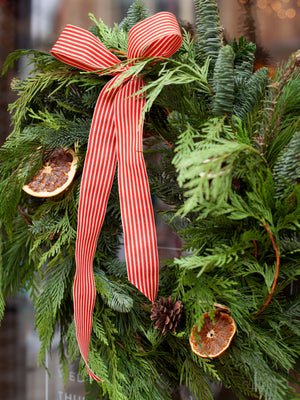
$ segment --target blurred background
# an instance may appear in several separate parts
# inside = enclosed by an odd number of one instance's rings
[[[5,317],[0,328],[0,400],[84,400],[84,387],[76,365],[71,365],[68,385],[64,387],[59,372],[57,356],[54,341],[52,354],[44,361],[51,374],[47,374],[44,367],[37,368],[38,339],[34,329],[34,311],[26,293],[8,300]],[[123,19],[133,0],[0,0],[0,71],[7,55],[15,49],[24,48],[32,48],[49,51],[66,24],[72,24],[87,29],[91,24],[88,14],[93,13],[96,18],[101,18],[107,25],[112,26]],[[257,44],[257,64],[273,67],[277,63],[287,59],[291,53],[300,48],[300,0],[219,0],[220,15],[227,42],[242,35]],[[27,72],[25,65],[19,64],[0,79],[0,147],[10,132],[10,119],[7,110],[8,104],[14,100],[14,95],[10,89],[11,80],[16,76],[25,77]],[[143,0],[151,14],[161,11],[169,11],[175,14],[180,21],[194,23],[194,0]],[[158,229],[159,242],[162,258],[177,256],[181,244],[176,242],[177,238],[170,236],[162,224]],[[234,394],[218,385],[213,387],[216,399],[235,399]],[[184,388],[180,388],[173,399],[192,400],[192,395]]]

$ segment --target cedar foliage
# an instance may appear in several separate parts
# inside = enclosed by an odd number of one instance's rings
[[[253,72],[255,46],[242,38],[224,46],[216,1],[196,0],[196,38],[183,30],[183,46],[171,59],[156,61],[148,58],[130,67],[128,73],[142,73],[146,83],[146,105],[145,142],[147,146],[148,173],[152,193],[171,206],[164,219],[183,241],[187,255],[163,263],[160,276],[159,296],[183,301],[184,317],[176,333],[161,335],[150,318],[151,304],[127,281],[126,266],[117,257],[122,230],[116,181],[113,186],[102,231],[99,238],[94,263],[94,273],[97,293],[89,358],[91,367],[104,383],[86,382],[86,399],[167,400],[178,385],[186,384],[198,399],[213,399],[209,382],[221,380],[226,387],[231,387],[239,399],[262,398],[269,400],[296,400],[296,395],[287,383],[289,370],[296,371],[300,347],[300,299],[298,290],[300,235],[299,231],[300,201],[299,115],[300,101],[299,51],[278,68],[272,80],[266,68]],[[58,326],[61,333],[61,364],[66,380],[68,361],[79,357],[72,314],[72,282],[75,271],[74,250],[80,180],[93,110],[100,91],[109,78],[93,74],[84,74],[43,52],[27,50],[11,53],[4,67],[3,73],[23,54],[34,67],[26,80],[12,82],[18,98],[10,107],[14,130],[0,151],[0,221],[1,225],[0,258],[0,317],[4,311],[4,299],[24,288],[29,292],[36,308],[36,327],[41,341],[40,364]],[[40,167],[44,158],[56,147],[72,147],[76,141],[80,163],[75,180],[65,192],[53,198],[44,199],[32,198],[22,191],[22,186]],[[193,324],[201,326],[203,312],[212,312],[214,301],[228,306],[237,326],[237,332],[228,350],[217,359],[201,359],[191,352],[188,339]],[[121,24],[111,29],[93,17],[91,30],[107,47],[126,52],[127,29],[147,16],[146,8],[138,1],[131,6],[128,16]]]

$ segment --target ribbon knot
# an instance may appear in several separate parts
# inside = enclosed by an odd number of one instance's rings
[[[96,249],[97,241],[103,222],[117,162],[118,162],[118,181],[126,260],[129,281],[141,291],[151,302],[155,302],[158,286],[158,271],[159,267],[154,219],[146,170],[142,152],[143,116],[142,112],[145,102],[144,96],[139,94],[145,85],[143,79],[138,76],[124,77],[124,72],[137,60],[145,57],[168,58],[180,48],[182,40],[180,30],[175,17],[171,13],[163,12],[148,18],[134,26],[129,33],[127,57],[130,63],[120,68],[122,62],[93,35],[84,29],[70,25],[66,25],[50,53],[63,62],[89,72],[102,73],[105,68],[113,77],[101,91],[93,115],[81,184],[76,245],[76,271],[73,290],[74,304],[74,314],[77,338],[81,354],[93,379],[100,380],[88,367],[89,340],[92,328],[92,317],[95,298],[95,285],[93,273],[93,260]]]

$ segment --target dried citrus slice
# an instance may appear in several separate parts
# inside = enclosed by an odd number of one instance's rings
[[[213,303],[215,308],[215,311],[218,312],[223,312],[229,314],[231,313],[231,310],[226,306],[222,304],[218,303]],[[207,304],[208,304],[208,302],[200,300],[199,303],[204,304],[202,303]]]
[[[231,312],[231,310],[226,306],[218,303],[214,303],[214,305],[216,312],[222,312],[228,314],[232,313]]]
[[[36,197],[51,197],[57,195],[66,189],[72,181],[76,172],[76,164],[78,160],[72,149],[65,150],[63,149],[56,149],[44,163],[41,169],[22,189],[29,194]]]
[[[204,321],[200,331],[196,325],[192,329],[189,341],[192,351],[199,356],[205,358],[214,358],[220,356],[229,346],[236,331],[236,326],[232,317],[227,313],[219,312],[215,312],[215,318],[213,322],[208,313],[204,313]]]

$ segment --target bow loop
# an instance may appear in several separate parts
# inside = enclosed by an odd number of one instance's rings
[[[146,57],[161,57],[168,58],[180,48],[182,41],[181,31],[174,15],[167,12],[161,12],[140,22],[132,28],[129,33],[128,50],[127,58],[130,59]]]
[[[64,29],[59,38],[51,50],[51,54],[61,61],[69,65],[71,65],[88,72],[97,72],[104,69],[110,68],[122,62],[102,44],[100,40],[91,33],[81,28],[71,25],[67,25]],[[113,72],[108,75],[114,75]]]
[[[146,19],[134,26],[129,33],[128,49],[127,56],[128,60],[149,57],[161,57],[168,58],[178,50],[182,42],[181,32],[176,19],[172,14],[166,12],[162,12]],[[120,59],[102,44],[101,41],[88,31],[84,29],[71,25],[67,25],[51,50],[51,54],[63,62],[88,72],[99,72],[121,63]],[[116,72],[111,71],[107,75],[113,75],[124,72],[128,69],[128,65],[118,68]]]

